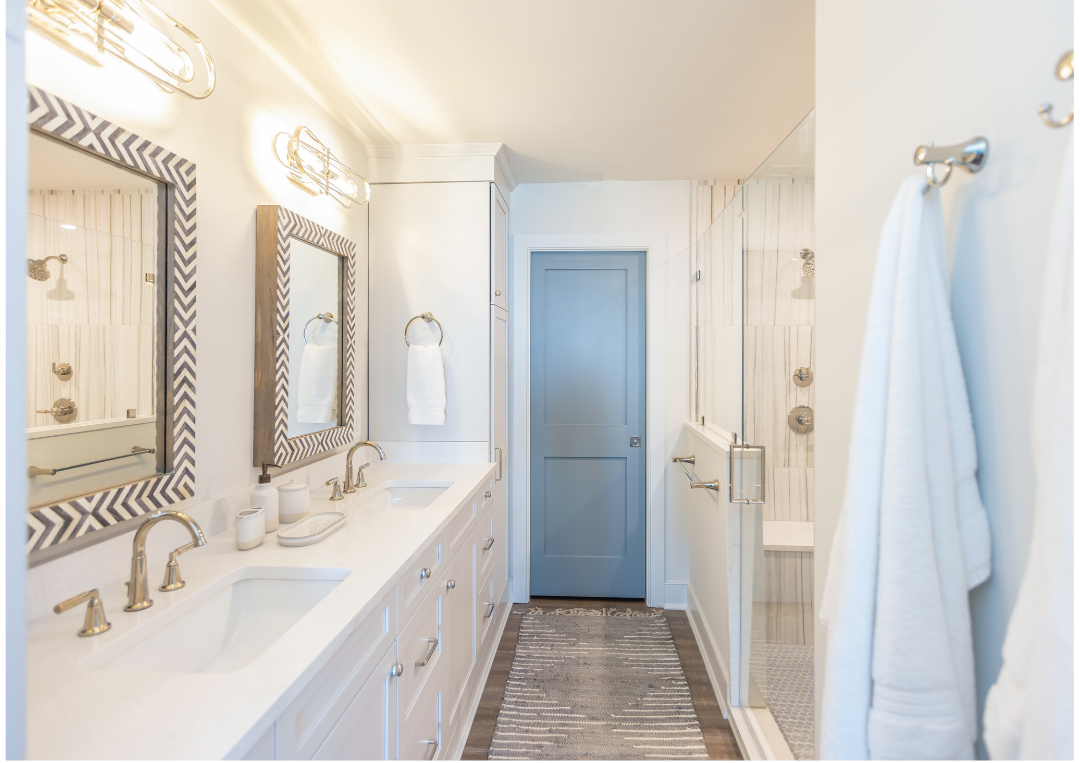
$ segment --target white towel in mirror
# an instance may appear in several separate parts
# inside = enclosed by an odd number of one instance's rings
[[[301,362],[298,400],[297,421],[305,423],[337,423],[338,379],[338,344],[325,345],[305,344]]]
[[[442,352],[440,345],[411,345],[408,350],[407,369],[407,390],[408,418],[409,424],[420,425],[444,425],[446,421],[446,386]]]

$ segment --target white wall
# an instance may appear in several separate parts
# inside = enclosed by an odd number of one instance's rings
[[[0,316],[0,342],[5,363],[0,364],[0,387],[4,401],[5,436],[0,447],[4,463],[5,529],[5,690],[6,758],[21,759],[25,754],[25,651],[26,643],[25,614],[26,590],[25,515],[19,508],[26,505],[25,399],[27,384],[25,372],[26,334],[26,264],[21,256],[7,256],[0,277],[5,306]],[[26,14],[22,2],[7,2],[5,8],[5,48],[2,66],[5,112],[3,132],[5,183],[1,188],[3,221],[0,225],[7,253],[26,251],[27,229],[28,135],[25,129],[26,99],[24,81],[24,31]]]
[[[953,312],[973,413],[980,463],[979,482],[994,534],[992,579],[972,593],[979,708],[1001,665],[1000,648],[1028,554],[1034,484],[1028,424],[1034,369],[1035,337],[1051,208],[1068,132],[1043,127],[1035,110],[1041,101],[1053,101],[1061,114],[1072,106],[1071,88],[1051,77],[1056,60],[1073,46],[1073,9],[1069,0],[1047,0],[1037,3],[914,0],[867,3],[856,0],[816,0],[817,359],[815,580],[819,599],[844,488],[852,410],[870,286],[880,228],[901,179],[917,172],[911,161],[915,147],[930,140],[947,145],[981,134],[990,142],[989,163],[977,177],[956,173],[943,190],[953,269]],[[824,659],[824,629],[816,633],[818,692]]]
[[[658,312],[647,306],[647,353],[662,353],[663,365],[662,391],[657,385],[647,388],[649,406],[657,406],[662,412],[662,431],[647,433],[654,443],[659,436],[663,455],[668,456],[674,448],[684,421],[689,418],[689,257],[690,181],[609,181],[588,183],[522,184],[513,191],[510,203],[511,251],[516,236],[541,234],[603,236],[664,242],[664,253],[654,261],[651,255],[647,275],[649,300],[661,294],[667,310]],[[667,508],[664,519],[666,590],[660,603],[677,609],[685,607],[685,586],[689,576],[687,519],[684,513]],[[662,470],[652,486],[653,506],[662,507],[665,502],[665,487]],[[513,369],[517,354],[527,349],[512,341],[510,362]],[[511,458],[524,457],[524,449],[511,447]],[[519,296],[512,285],[510,298],[512,304]],[[517,284],[512,257],[511,284]],[[511,409],[519,406],[512,391]],[[515,502],[520,498],[515,482]],[[511,443],[518,439],[511,431]],[[515,597],[522,594],[516,587]]]
[[[202,102],[164,93],[145,77],[120,62],[101,68],[90,67],[34,32],[27,35],[27,80],[196,162],[198,194],[197,409],[196,491],[193,498],[181,505],[211,532],[224,530],[234,510],[242,507],[258,473],[252,468],[255,256],[255,211],[258,204],[280,204],[356,242],[359,260],[357,294],[367,295],[367,208],[359,205],[347,211],[325,198],[311,197],[291,185],[269,149],[273,134],[307,124],[349,166],[366,173],[365,148],[320,106],[315,96],[290,79],[264,52],[236,28],[207,0],[157,0],[157,5],[200,35],[214,59],[218,80],[216,91]],[[130,535],[123,535],[30,571],[30,597],[36,613],[72,593],[124,579],[130,554]],[[366,426],[366,304],[358,305],[360,345],[357,349],[361,430]],[[161,561],[170,544],[185,537],[180,526],[159,529],[151,535],[151,558]],[[296,478],[324,479],[327,472],[342,474],[340,455],[308,468]],[[106,603],[115,614],[119,602]]]

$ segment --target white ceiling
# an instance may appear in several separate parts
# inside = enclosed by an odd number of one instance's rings
[[[812,0],[472,0],[216,0],[232,17],[238,16],[311,82],[366,145],[450,143],[506,143],[519,182],[746,178],[813,107],[814,7]]]

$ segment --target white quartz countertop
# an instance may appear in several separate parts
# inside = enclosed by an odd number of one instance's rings
[[[494,464],[411,464],[376,462],[365,473],[370,487],[341,501],[329,502],[329,488],[313,492],[311,512],[344,511],[348,525],[320,543],[303,547],[279,547],[275,532],[258,549],[237,551],[232,528],[208,539],[208,543],[179,557],[185,588],[171,594],[157,591],[167,558],[149,558],[152,607],[134,614],[122,611],[127,595],[122,583],[100,592],[113,629],[97,637],[78,638],[85,607],[31,621],[28,632],[28,753],[31,758],[160,759],[221,759],[258,739],[392,587],[459,508],[472,500],[482,482],[492,476]],[[248,567],[346,568],[352,572],[280,639],[245,668],[225,673],[174,673],[86,667],[98,653],[155,618],[161,618],[227,575]],[[429,480],[453,483],[428,508],[404,510],[381,507],[379,500],[364,504],[364,498],[390,480]]]

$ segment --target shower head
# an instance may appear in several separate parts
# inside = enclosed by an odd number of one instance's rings
[[[802,269],[804,275],[810,278],[814,278],[815,274],[814,254],[812,250],[806,249],[805,248],[800,250],[799,255],[804,261]]]
[[[48,260],[58,260],[62,263],[66,263],[69,257],[65,254],[61,254],[57,256],[50,256],[40,260],[28,259],[28,273],[30,278],[39,281],[45,281],[49,279],[51,274],[47,266]]]

